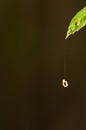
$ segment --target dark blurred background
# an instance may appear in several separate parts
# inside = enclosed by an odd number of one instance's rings
[[[66,0],[65,1],[59,0],[25,0],[11,0],[4,0],[0,2],[0,130],[86,130],[86,28],[82,29],[77,33],[65,40],[65,37],[68,25],[71,19],[75,14],[78,11],[85,6],[86,3],[84,1]],[[63,88],[61,82],[63,77],[64,55],[64,44],[66,48],[67,77],[69,82],[69,88]]]

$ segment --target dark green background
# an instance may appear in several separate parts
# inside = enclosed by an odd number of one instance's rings
[[[68,25],[71,19],[75,14],[78,11],[85,6],[86,2],[82,1],[68,0],[42,0],[21,0],[13,1],[15,0],[8,1],[4,0],[0,2],[0,130],[86,130],[86,27],[66,40],[64,39],[65,37]],[[66,54],[67,76],[69,83],[69,87],[64,89],[61,85],[61,81],[63,77],[64,51],[64,44],[66,47]]]

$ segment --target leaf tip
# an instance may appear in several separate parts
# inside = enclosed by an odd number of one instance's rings
[[[69,34],[67,33],[65,38],[66,40],[69,36]]]

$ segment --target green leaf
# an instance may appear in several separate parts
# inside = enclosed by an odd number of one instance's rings
[[[66,35],[66,39],[65,37],[66,40],[71,34],[73,34],[78,31],[86,25],[86,7],[85,7],[79,11],[72,19],[69,25],[68,30]]]

